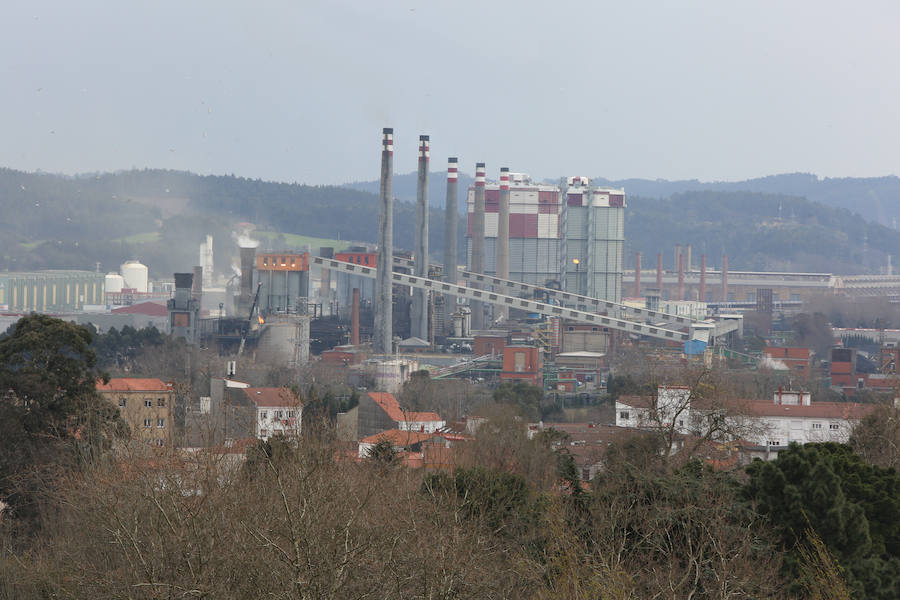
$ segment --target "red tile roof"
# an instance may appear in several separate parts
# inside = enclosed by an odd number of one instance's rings
[[[301,403],[298,396],[288,388],[282,387],[265,387],[255,388],[251,387],[240,389],[250,401],[259,407],[278,407],[299,406]]]
[[[96,389],[101,392],[116,391],[172,391],[172,386],[156,378],[112,378],[105,385],[101,380],[97,384]]]
[[[440,421],[442,420],[439,414],[435,412],[427,412],[405,411],[401,409],[399,403],[392,394],[384,392],[369,392],[368,394],[377,405],[382,408],[391,419],[397,422],[419,422]]]
[[[368,443],[375,444],[382,440],[389,440],[394,446],[401,447],[407,447],[435,437],[439,435],[435,433],[427,433],[395,429],[391,429],[367,437],[360,440],[360,443]]]
[[[764,401],[751,401],[744,405],[748,413],[756,416],[777,417],[821,418],[842,419],[861,419],[875,410],[878,405],[843,402],[813,402],[809,405],[787,405]]]
[[[111,309],[111,312],[117,314],[138,314],[157,317],[165,317],[169,314],[165,303],[160,303],[151,301],[148,301]]]

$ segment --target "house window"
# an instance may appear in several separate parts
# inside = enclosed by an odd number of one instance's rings
[[[275,411],[274,416],[277,419],[279,419],[283,418],[283,411]]]
[[[127,402],[125,397],[119,399],[119,407],[125,408]]]
[[[262,429],[261,428],[259,436],[263,438],[268,437],[268,432],[266,429]]]
[[[268,257],[263,257],[263,265],[266,266],[268,265]]]
[[[164,398],[158,398],[157,401],[157,406],[161,407],[165,407],[166,405],[166,399]]]
[[[267,419],[267,411],[260,411],[260,419],[264,420]]]
[[[684,420],[679,420],[678,422],[678,426],[681,427],[685,426],[684,425]]]
[[[163,439],[157,438],[156,441],[156,445],[159,447],[164,447],[165,443]]]
[[[165,418],[158,418],[157,421],[157,427],[160,428],[164,428],[165,426]]]
[[[295,416],[295,411],[293,410],[289,410],[291,411],[287,411],[287,414],[288,418],[294,418]]]
[[[820,423],[813,423],[811,428],[815,430],[822,429],[822,424]]]
[[[832,430],[838,430],[840,427],[840,425],[835,423],[831,423],[830,425],[829,423],[829,429]]]
[[[143,425],[145,428],[149,428],[152,427],[152,419],[151,419],[148,418],[143,420]]]
[[[769,446],[781,446],[780,441],[776,440],[771,440],[767,442]]]
[[[630,418],[630,413],[627,411],[621,411],[619,416],[620,416],[621,419],[625,419],[626,420]]]
[[[152,400],[148,399],[147,398],[144,402],[144,406],[147,407],[152,407],[153,405]]]

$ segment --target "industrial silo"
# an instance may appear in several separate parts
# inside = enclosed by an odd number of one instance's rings
[[[148,267],[137,261],[127,261],[121,265],[120,270],[121,274],[124,279],[124,287],[135,290],[140,293],[148,293]]]
[[[108,293],[120,293],[125,285],[125,279],[119,273],[113,272],[109,272],[105,277],[105,291]]]

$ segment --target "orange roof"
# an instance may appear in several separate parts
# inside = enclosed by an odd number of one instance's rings
[[[861,419],[875,410],[878,405],[843,402],[813,402],[809,405],[786,405],[763,401],[752,401],[745,405],[748,413],[757,416],[782,417],[828,418],[835,419]]]
[[[240,389],[248,398],[253,403],[258,407],[275,407],[296,406],[300,405],[300,401],[297,395],[289,389],[285,387],[264,387],[256,388],[251,387]]]
[[[369,392],[368,394],[376,404],[384,410],[393,421],[403,421],[405,420],[403,412],[400,408],[399,404],[392,394],[384,392]]]
[[[156,378],[112,378],[105,385],[101,380],[97,384],[96,389],[101,392],[114,391],[172,391],[172,386]]]
[[[442,420],[439,414],[435,412],[426,412],[406,411],[402,410],[397,400],[392,394],[384,392],[368,392],[368,394],[377,405],[382,408],[391,419],[398,422],[417,422],[440,421]]]
[[[432,438],[440,434],[391,429],[363,438],[359,443],[368,443],[375,444],[382,440],[390,441],[395,446],[406,447]]]

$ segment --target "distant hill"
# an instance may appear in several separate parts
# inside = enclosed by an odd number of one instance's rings
[[[401,174],[394,174],[392,184],[394,197],[400,200],[415,203],[417,196],[417,172]],[[444,209],[446,198],[446,171],[431,171],[429,175],[429,206]],[[380,194],[380,180],[375,180],[349,183],[344,186],[351,189],[368,192],[374,194]],[[467,174],[460,172],[458,180],[460,202],[461,206],[467,190],[474,182],[474,178]]]
[[[188,269],[197,262],[198,246],[208,232],[215,236],[217,268],[227,273],[236,249],[231,237],[239,222],[255,224],[273,249],[290,250],[306,237],[373,242],[377,240],[378,198],[362,182],[348,186],[311,186],[263,181],[232,176],[202,176],[186,172],[147,169],[73,177],[0,169],[0,207],[5,217],[0,223],[0,269],[93,268],[98,261],[106,271],[134,257],[147,263],[153,276],[170,276],[172,272]],[[731,268],[812,271],[844,273],[880,272],[890,255],[900,258],[900,232],[871,222],[854,213],[856,205],[837,208],[789,194],[722,190],[674,191],[655,181],[652,195],[641,196],[640,180],[609,183],[627,188],[625,265],[632,266],[635,250],[645,253],[645,267],[652,268],[657,251],[664,252],[667,269],[671,265],[673,244],[692,244],[697,262],[701,253],[707,253],[710,265],[718,265],[723,251],[728,253]],[[395,176],[395,247],[411,249],[414,237],[414,206],[415,182],[415,174]],[[443,246],[443,210],[431,210],[430,220],[432,253],[439,257]],[[442,208],[445,194],[445,174],[436,172],[431,175],[431,204]],[[776,186],[792,181],[800,188],[804,177],[781,176],[758,181]],[[887,194],[895,177],[869,181],[878,194]],[[460,188],[467,188],[472,178],[463,175]],[[466,231],[461,217],[460,238]]]
[[[610,180],[599,177],[592,180],[595,184],[624,187],[628,195],[658,198],[669,198],[677,194],[702,191],[753,192],[801,197],[835,208],[845,208],[871,221],[895,229],[900,221],[900,177],[892,176],[865,178],[820,178],[815,175],[806,173],[791,173],[733,182],[703,182],[696,180],[685,180],[675,181],[640,179]],[[783,218],[789,218],[790,214],[783,214]]]

